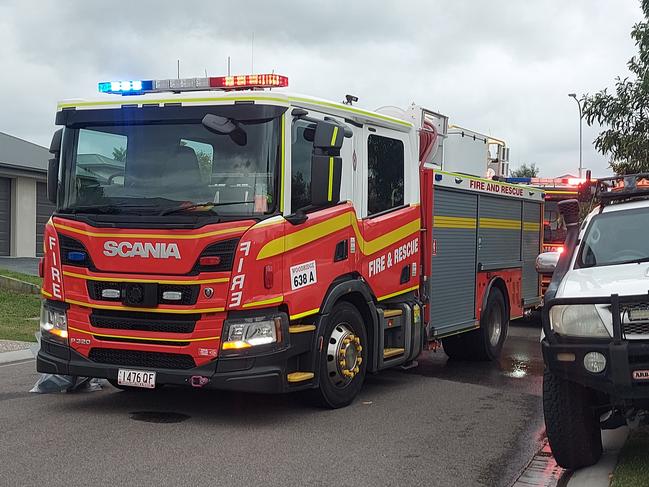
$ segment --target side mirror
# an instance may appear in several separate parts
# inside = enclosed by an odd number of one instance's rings
[[[545,275],[552,275],[556,269],[561,253],[559,252],[545,252],[538,255],[536,259],[535,265],[537,273]]]
[[[47,192],[48,200],[54,204],[57,204],[58,182],[62,136],[63,129],[59,129],[54,134],[50,145],[49,152],[54,156],[48,161],[47,184]]]
[[[234,143],[240,146],[245,146],[247,143],[247,133],[234,120],[224,117],[211,114],[206,114],[202,120],[202,125],[210,131],[220,135],[228,135]]]
[[[311,205],[318,207],[331,205],[339,203],[340,193],[342,170],[342,159],[339,154],[348,129],[330,120],[318,120],[313,136],[313,152],[311,162]]]

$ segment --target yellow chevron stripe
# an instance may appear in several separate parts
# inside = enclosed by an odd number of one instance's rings
[[[380,301],[409,292],[419,289],[419,285],[417,285],[409,288],[385,295],[377,298],[378,301]]]
[[[194,342],[214,340],[219,340],[220,336],[200,338],[169,338],[147,337],[117,335],[98,333],[86,330],[79,329],[74,327],[68,326],[68,329],[84,334],[106,338],[112,338],[127,339],[143,341],[153,341],[176,342]]]
[[[148,104],[179,103],[184,104],[200,103],[231,104],[236,101],[257,101],[261,103],[265,101],[273,102],[286,106],[289,100],[282,98],[247,96],[239,97],[208,97],[197,98],[171,98],[149,99],[136,99],[137,105]],[[125,104],[128,104],[128,100],[120,99],[116,98],[99,101],[86,101],[62,102],[57,105],[58,111],[64,108],[81,107],[104,106],[116,106],[120,107]]]
[[[111,277],[102,277],[79,274],[67,271],[63,271],[63,276],[73,277],[92,281],[111,282],[126,282],[149,283],[184,285],[204,284],[223,283],[229,282],[229,278],[220,278],[200,280],[180,280],[150,279]]]
[[[309,227],[273,240],[264,245],[257,256],[257,260],[273,257],[323,238],[331,234],[351,226],[355,232],[358,246],[365,255],[373,254],[399,241],[420,230],[420,219],[413,220],[407,224],[370,241],[364,240],[352,212],[347,212]]]
[[[118,305],[114,306],[104,305],[89,303],[68,299],[66,299],[65,302],[76,305],[97,309],[115,310],[134,311],[159,313],[178,314],[210,313],[223,312],[224,308],[188,309],[173,309],[151,308],[145,308],[121,306]]]
[[[433,226],[436,228],[448,228],[471,229],[476,229],[476,218],[461,217],[435,216]]]
[[[310,310],[290,316],[290,320],[295,320],[318,313],[320,311],[319,307],[314,309]]]
[[[153,239],[184,240],[197,239],[231,233],[247,231],[249,227],[235,227],[227,229],[223,229],[197,234],[193,234],[189,235],[185,234],[182,235],[170,233],[166,234],[150,234],[128,233],[109,233],[86,231],[58,223],[53,223],[56,228],[68,231],[74,233],[92,237],[107,238],[134,238]]]
[[[481,228],[504,229],[521,230],[521,221],[517,220],[500,219],[492,218],[480,218],[479,223]]]
[[[523,230],[526,231],[532,231],[536,232],[540,231],[541,226],[540,223],[530,222],[523,222]]]
[[[260,306],[264,306],[272,304],[275,304],[283,302],[284,298],[282,295],[275,297],[263,300],[249,302],[242,305],[243,308],[247,308]]]

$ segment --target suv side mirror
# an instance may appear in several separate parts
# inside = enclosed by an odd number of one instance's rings
[[[47,183],[47,195],[50,202],[56,204],[57,200],[59,167],[60,163],[60,157],[62,137],[63,129],[59,129],[54,134],[50,146],[49,151],[54,157],[48,160]]]
[[[561,254],[555,251],[553,252],[545,252],[538,255],[535,262],[535,265],[537,273],[545,275],[552,275],[555,270]]]
[[[342,159],[339,154],[348,129],[330,120],[319,120],[316,125],[313,137],[313,151],[311,161],[311,205],[317,207],[335,204],[339,203],[342,171]]]

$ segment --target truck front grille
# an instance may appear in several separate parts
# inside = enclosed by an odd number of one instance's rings
[[[187,306],[196,304],[197,299],[199,294],[200,286],[190,284],[186,285],[166,284],[160,284],[157,286],[158,294],[157,304],[166,304]],[[88,280],[88,294],[93,300],[117,302],[122,302],[126,296],[127,283],[122,282],[100,281],[92,281]],[[165,299],[165,293],[170,292],[176,294],[180,294],[180,299]],[[116,295],[109,297],[102,296],[102,292],[106,290],[112,290]]]
[[[98,328],[155,332],[172,333],[191,333],[195,330],[196,321],[200,318],[200,314],[188,314],[180,315],[140,312],[128,312],[94,309],[90,317],[90,322],[92,326]]]
[[[165,369],[190,369],[195,367],[195,363],[192,357],[186,354],[178,354],[158,352],[150,352],[127,350],[96,348],[92,348],[89,355],[89,359],[95,362],[100,363],[129,367],[139,367]]]

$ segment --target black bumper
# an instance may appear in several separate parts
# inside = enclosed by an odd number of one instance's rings
[[[314,387],[316,383],[317,377],[309,381],[292,384],[287,381],[287,374],[292,365],[298,362],[300,350],[292,347],[265,355],[230,358],[218,358],[206,365],[189,369],[154,368],[93,362],[67,346],[41,339],[41,348],[37,356],[37,372],[44,373],[111,379],[117,381],[118,369],[122,368],[156,372],[156,384],[167,385],[192,386],[192,382],[200,382],[192,377],[202,377],[210,380],[201,387],[212,389],[265,393],[280,393]]]
[[[649,302],[649,295],[623,296],[613,295],[609,297],[589,298],[554,298],[545,303],[542,318],[545,337],[542,342],[542,349],[545,366],[555,375],[605,393],[617,399],[628,400],[649,399],[649,378],[636,378],[634,374],[639,371],[649,371],[649,340],[629,340],[624,336],[621,315],[621,311],[625,305]],[[549,309],[556,305],[575,305],[577,304],[604,304],[610,306],[613,329],[613,337],[606,339],[598,339],[563,337],[555,334],[550,325],[549,316]],[[598,352],[606,356],[606,369],[600,373],[591,373],[584,368],[584,356],[590,352]],[[574,360],[567,359],[574,355]]]
[[[627,341],[617,344],[610,342],[595,341],[588,343],[563,343],[559,342],[551,343],[546,338],[542,342],[543,358],[547,368],[556,375],[599,391],[603,392],[620,399],[649,399],[649,380],[637,380],[632,377],[635,370],[649,370],[649,343],[634,343]],[[606,356],[607,364],[605,370],[597,374],[591,373],[584,368],[584,356],[590,352],[598,352]],[[574,355],[575,361],[557,360],[562,354]]]

